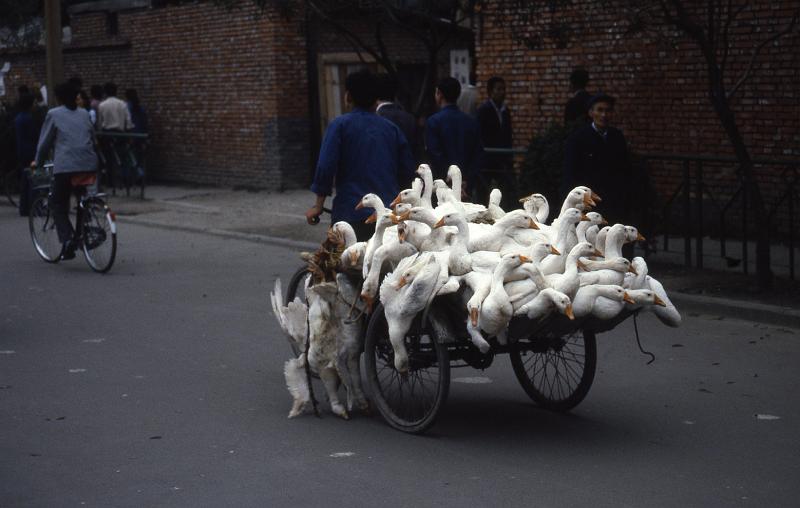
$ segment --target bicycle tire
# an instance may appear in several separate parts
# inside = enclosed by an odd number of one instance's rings
[[[546,409],[559,412],[567,412],[579,404],[586,396],[593,382],[596,368],[597,354],[595,333],[590,330],[580,330],[552,344],[544,344],[540,351],[527,351],[531,355],[524,359],[520,350],[517,346],[510,351],[510,358],[515,375],[528,396],[538,405]]]
[[[101,198],[89,198],[83,202],[83,223],[81,236],[82,240],[82,247],[86,261],[90,268],[97,273],[107,273],[111,268],[115,260],[117,245],[116,225],[111,211]]]
[[[58,240],[58,234],[50,211],[49,202],[49,197],[38,197],[32,204],[28,218],[29,222],[29,230],[34,247],[37,253],[45,262],[52,263],[57,263],[60,259],[63,247],[62,243]]]

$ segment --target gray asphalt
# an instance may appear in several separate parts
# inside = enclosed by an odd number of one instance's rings
[[[276,275],[287,281],[299,261],[290,249],[206,235],[120,224],[118,263],[107,276],[94,275],[81,259],[50,266],[36,258],[24,223],[4,206],[0,210],[0,234],[4,247],[0,272],[0,506],[293,506],[795,506],[800,492],[799,397],[800,331],[684,311],[685,326],[673,331],[649,317],[639,320],[644,346],[657,354],[651,366],[636,348],[631,322],[599,337],[598,373],[587,399],[567,416],[536,409],[518,385],[506,357],[500,357],[487,371],[454,370],[451,394],[441,419],[426,436],[408,436],[391,429],[375,415],[343,421],[330,414],[286,419],[291,402],[281,372],[289,350],[268,308],[267,294]],[[491,383],[464,383],[478,376]]]

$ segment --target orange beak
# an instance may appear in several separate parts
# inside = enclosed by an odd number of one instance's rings
[[[573,311],[572,304],[568,304],[566,308],[564,313],[570,320],[574,320],[575,318]]]
[[[583,204],[588,207],[595,207],[596,203],[592,200],[592,198],[590,195],[585,193],[584,196],[583,200]]]
[[[360,200],[359,203],[356,205],[355,210],[358,210],[364,208],[364,206],[362,202]]]
[[[391,202],[390,207],[394,207],[395,206],[399,203],[402,202],[402,193],[398,193],[398,194],[395,199]]]
[[[594,192],[592,190],[591,195],[591,199],[596,202],[601,202],[602,200],[600,196]]]
[[[473,308],[471,309],[470,310],[470,317],[471,323],[473,327],[477,327],[478,323],[478,310],[477,308]]]
[[[434,229],[441,227],[445,225],[445,220],[443,216],[434,226]]]
[[[580,220],[581,221],[590,221],[589,217],[584,214],[582,214]]]
[[[403,276],[401,276],[397,283],[397,289],[401,289],[403,287],[407,284],[407,281],[405,277]]]
[[[654,297],[654,303],[657,305],[664,307],[668,306],[667,305],[665,302],[656,295]]]
[[[394,225],[399,224],[401,221],[398,215],[392,214],[391,216],[391,220]]]
[[[528,263],[532,261],[531,259],[523,255],[521,255],[519,256],[521,263]]]
[[[598,250],[596,248],[592,254],[592,255],[598,257],[603,257],[603,253],[602,253]]]
[[[351,266],[356,266],[360,257],[360,251],[354,250],[351,259]]]
[[[623,302],[624,301],[630,304],[637,304],[627,292],[624,292],[623,298]]]
[[[528,227],[530,229],[539,230],[539,228],[533,220],[529,218],[529,222]]]
[[[409,210],[405,212],[398,216],[398,220],[400,221],[404,221],[409,219],[411,211]]]
[[[635,274],[633,275],[638,275],[638,273],[632,265],[628,267],[628,272]]]
[[[640,233],[638,233],[638,235],[636,239],[636,241],[646,241],[646,238]]]
[[[532,197],[530,195],[519,199],[518,202],[523,203],[527,201]]]
[[[365,303],[367,307],[368,312],[371,312],[374,302],[374,298],[368,295],[369,294],[362,293],[360,296],[361,298]]]
[[[377,220],[377,213],[374,213],[368,217],[365,221],[364,223],[367,224],[375,223]]]
[[[578,260],[577,263],[577,267],[582,270],[587,271],[589,271],[588,268],[582,261]]]
[[[608,222],[604,217],[601,222],[601,225],[605,226],[609,224]]]
[[[401,244],[405,242],[407,235],[407,229],[404,228],[399,231],[398,232],[398,239]]]
[[[550,250],[552,254],[557,255],[561,255],[561,253],[553,246],[552,245]]]

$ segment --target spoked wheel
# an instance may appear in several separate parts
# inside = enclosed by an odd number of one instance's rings
[[[289,281],[286,291],[284,305],[288,305],[297,295],[302,301],[307,303],[307,299],[305,293],[305,282],[306,278],[309,274],[307,267],[304,265],[295,272]],[[297,345],[293,339],[287,335],[286,337],[289,343],[295,358],[299,356],[300,352]]]
[[[550,410],[565,412],[573,408],[585,398],[593,382],[596,365],[596,343],[594,331],[578,330],[572,334],[556,338],[537,338],[531,343],[520,343],[509,352],[513,369],[525,392],[540,406]]]
[[[84,202],[83,217],[83,250],[87,263],[94,272],[104,273],[111,269],[114,262],[117,248],[116,227],[111,212],[102,200],[96,199],[89,199]]]
[[[405,338],[405,344],[409,358],[409,372],[405,375],[399,374],[394,365],[394,352],[389,339],[388,328],[383,306],[379,304],[371,316],[366,334],[365,345],[365,365],[367,380],[374,403],[386,421],[394,428],[409,433],[421,433],[428,429],[434,422],[445,402],[449,391],[450,376],[448,355],[446,346],[438,341],[433,329],[423,329],[420,334],[420,327],[415,323]]]
[[[55,263],[59,261],[62,250],[62,245],[59,240],[57,231],[49,205],[49,201],[47,197],[40,197],[34,201],[31,207],[29,215],[29,227],[31,238],[37,253],[43,260],[49,263]]]

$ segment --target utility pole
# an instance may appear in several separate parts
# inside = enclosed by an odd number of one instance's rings
[[[45,0],[44,4],[45,30],[46,48],[47,96],[48,106],[52,107],[55,103],[54,87],[63,80],[62,34],[61,19],[61,9],[60,0]]]

